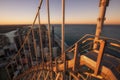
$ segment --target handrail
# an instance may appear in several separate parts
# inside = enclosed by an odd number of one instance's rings
[[[94,38],[95,36],[96,35],[87,34],[85,35],[76,42],[71,46],[67,49],[66,50],[65,52],[69,51],[74,45],[80,43],[80,42],[83,43],[89,40],[90,39],[86,40],[83,40],[88,37],[93,37]],[[100,36],[101,39],[110,40],[118,42],[120,42],[120,40],[111,38]],[[90,38],[91,39],[92,41],[92,38]],[[94,39],[93,39],[93,40],[94,40]]]

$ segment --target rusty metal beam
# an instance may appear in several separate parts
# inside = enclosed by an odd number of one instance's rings
[[[105,17],[106,9],[109,3],[109,0],[100,0],[100,5],[99,6],[100,8],[99,13],[99,17],[97,21],[96,34],[95,32],[96,37],[95,35],[95,42],[97,39],[98,41],[101,34],[101,31],[104,23]],[[93,49],[96,49],[97,47],[97,43],[94,43]]]
[[[97,59],[96,66],[94,74],[97,75],[100,69],[101,62],[103,55],[103,53],[105,45],[105,41],[101,40],[99,40],[100,44],[101,44],[99,50],[98,56]]]

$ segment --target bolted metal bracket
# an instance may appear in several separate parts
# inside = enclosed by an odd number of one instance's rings
[[[109,6],[109,0],[100,0],[99,5],[99,7],[104,6]]]

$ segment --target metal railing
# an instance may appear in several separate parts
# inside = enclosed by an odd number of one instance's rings
[[[28,37],[24,39],[24,42],[18,52],[12,59],[10,63],[6,66],[7,74],[8,72],[9,79],[12,79],[13,77],[12,75],[14,75],[14,78],[15,77],[20,74],[21,73],[25,73],[23,72],[33,66],[35,66],[35,62],[37,61],[32,58],[36,58],[31,55],[34,55],[35,57],[35,54],[31,54],[32,52],[31,53],[31,48],[29,47],[32,47],[30,43],[29,37],[27,36]],[[87,34],[84,36],[74,44],[65,51],[67,57],[71,51],[74,55],[76,54],[77,56],[79,52],[80,54],[83,53],[83,54],[89,51],[92,51],[93,50],[94,38],[96,36],[89,34]],[[119,44],[120,42],[119,40],[117,40],[105,37],[103,37],[99,38],[105,40],[107,45],[106,44],[105,48],[109,45],[107,44],[111,44],[110,40],[111,41],[113,41],[115,45],[116,44]],[[77,44],[77,49],[76,51],[78,52],[75,52],[76,46]],[[27,50],[28,50],[26,55],[25,53],[27,48]],[[15,76],[14,72],[15,73],[18,75]],[[117,47],[119,48],[119,46],[114,46]],[[116,50],[119,52],[119,49]],[[24,61],[27,63],[22,62]],[[74,58],[73,56],[74,60],[76,57]],[[74,67],[76,65],[75,63]],[[18,70],[16,69],[17,67],[18,69]],[[59,64],[58,62],[57,65]],[[61,58],[62,60],[62,57]]]

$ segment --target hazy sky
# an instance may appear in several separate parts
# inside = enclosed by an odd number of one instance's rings
[[[33,22],[37,9],[39,2],[39,0],[0,0],[0,24],[31,24]],[[66,18],[65,22],[68,23],[86,23],[90,24],[98,22],[97,21],[97,20],[99,12],[99,0],[65,0],[66,2]],[[120,24],[120,0],[110,0],[110,3],[107,9],[106,17],[106,21],[105,22],[109,24]],[[51,23],[60,23],[61,21],[61,1],[63,0],[50,0],[50,7]],[[46,8],[46,0],[43,0],[43,2],[41,10],[41,21],[42,23],[46,23],[47,19]]]

